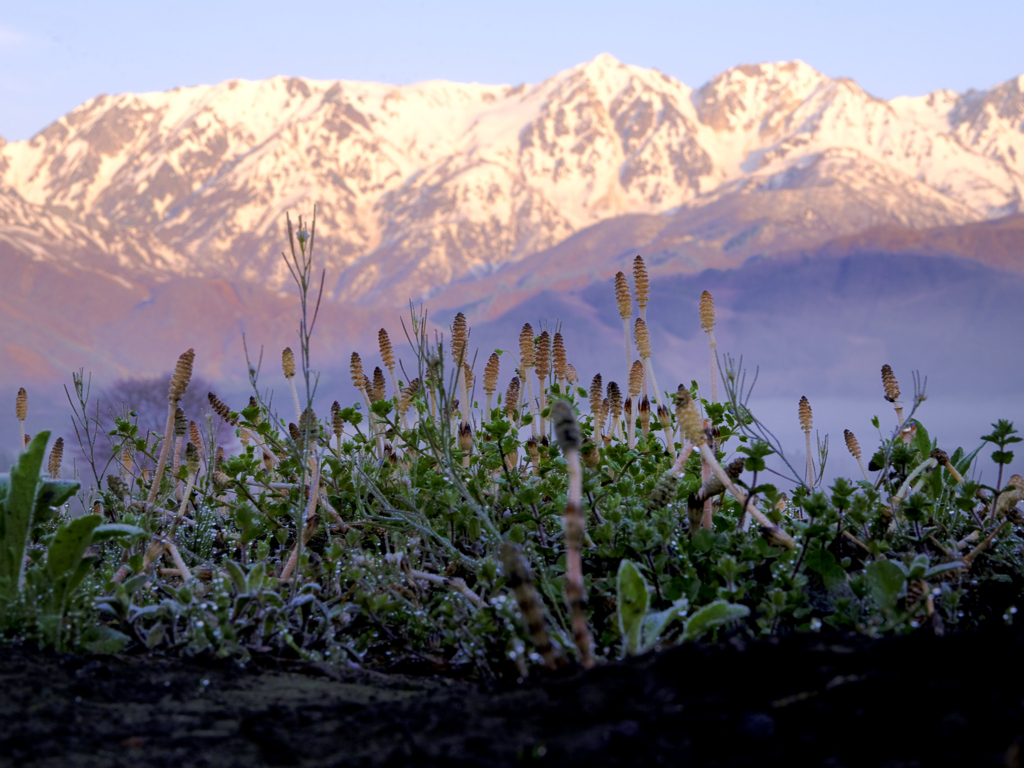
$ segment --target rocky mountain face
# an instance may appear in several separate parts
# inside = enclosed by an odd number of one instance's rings
[[[48,237],[54,253],[97,252],[93,266],[155,282],[175,277],[210,277],[280,289],[289,279],[281,258],[284,212],[318,208],[320,253],[332,277],[329,298],[349,304],[396,304],[435,293],[457,281],[477,278],[559,245],[589,227],[626,216],[659,216],[659,237],[624,247],[650,246],[684,271],[733,263],[753,255],[811,245],[873,226],[933,227],[989,219],[1019,211],[1024,179],[1024,76],[987,91],[878,101],[849,80],[828,78],[801,62],[736,67],[696,90],[658,71],[629,66],[605,54],[536,85],[515,87],[433,82],[404,86],[280,77],[258,82],[236,81],[159,93],[100,96],[62,117],[31,140],[0,145],[0,236],[36,249]]]
[[[924,370],[960,365],[941,350],[969,356],[995,389],[1019,378],[1016,306],[1024,250],[1024,77],[987,91],[879,101],[850,81],[827,78],[801,62],[736,67],[695,91],[668,76],[601,57],[532,86],[484,86],[435,82],[405,86],[280,78],[93,99],[28,141],[0,143],[0,265],[7,288],[0,296],[0,379],[6,387],[63,380],[80,365],[96,372],[100,385],[120,376],[163,374],[185,348],[196,347],[198,371],[226,388],[245,389],[244,333],[254,361],[265,347],[263,381],[272,387],[280,349],[295,342],[296,300],[280,251],[285,247],[284,213],[317,210],[317,259],[329,276],[312,354],[330,398],[346,399],[348,354],[356,348],[372,360],[379,326],[403,347],[399,315],[409,298],[428,298],[433,320],[442,330],[458,310],[467,311],[479,349],[513,346],[522,323],[562,323],[581,376],[600,371],[609,345],[621,344],[621,325],[611,299],[610,276],[644,254],[656,293],[650,315],[668,377],[688,380],[704,369],[701,335],[687,308],[708,287],[720,303],[722,349],[749,352],[776,370],[764,383],[778,393],[804,382],[837,393],[857,374],[916,353]],[[994,270],[973,270],[948,256],[983,262]],[[878,320],[857,326],[860,312]]]

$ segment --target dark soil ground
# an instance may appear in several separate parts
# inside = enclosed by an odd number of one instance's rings
[[[7,647],[0,648],[0,766],[297,766],[628,765],[743,766],[752,765],[883,766],[1021,766],[1024,741],[1024,630],[1000,629],[937,638],[925,635],[877,641],[809,635],[754,642],[735,639],[715,646],[690,645],[581,673],[493,689],[442,679],[339,672],[330,667],[306,666],[300,671],[274,671],[141,657],[73,657]]]

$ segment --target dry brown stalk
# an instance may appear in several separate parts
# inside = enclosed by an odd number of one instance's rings
[[[1019,503],[1024,500],[1024,477],[1018,474],[1013,474],[1010,478],[1006,487],[1000,494],[993,510],[993,515],[998,518],[1004,516]]]
[[[813,487],[814,481],[814,475],[813,460],[811,451],[810,433],[813,425],[811,407],[806,396],[802,396],[799,405],[798,411],[801,428],[805,433],[807,457],[807,485],[809,488]]]
[[[188,473],[188,477],[186,487],[181,499],[181,503],[172,523],[169,535],[173,537],[174,533],[184,517],[198,476],[199,464],[199,452],[197,446],[190,441],[185,448],[185,460]]]
[[[61,466],[63,454],[64,442],[62,437],[58,437],[55,441],[51,450],[48,463],[48,470],[49,474],[52,479],[60,479]]]
[[[497,388],[497,382],[500,370],[500,357],[495,353],[491,353],[486,365],[484,373],[483,386],[486,397],[486,421],[490,422],[493,406],[493,396]]]
[[[845,443],[852,456],[856,459],[864,477],[865,481],[871,483],[862,460],[862,452],[856,437],[848,428],[844,433]]]
[[[527,451],[529,455],[532,467],[532,472],[533,476],[539,476],[539,463],[540,459],[538,443],[535,439],[531,438],[527,440],[526,445]]]
[[[320,497],[320,486],[321,466],[320,461],[313,459],[313,473],[309,485],[308,502],[304,517],[304,523],[302,535],[292,551],[291,555],[280,576],[281,581],[288,579],[297,564],[300,553],[300,549],[306,545],[315,533],[320,519],[316,514],[317,505]]]
[[[898,399],[901,393],[898,382],[891,367],[886,363],[881,370],[882,379],[886,400],[893,403],[899,425],[902,426],[904,421],[902,410],[902,404]]]
[[[27,443],[25,431],[25,421],[27,418],[27,393],[24,387],[18,389],[16,400],[16,416],[19,423],[20,434],[19,437],[19,453],[23,450]]]
[[[168,400],[169,404],[168,413],[163,443],[146,504],[150,505],[154,504],[157,497],[173,439],[175,413],[178,405],[185,393],[192,374],[195,354],[194,349],[191,348],[180,356],[170,383]]]
[[[1009,523],[1009,520],[1005,520],[994,529],[968,554],[961,558],[964,563],[966,568],[970,568],[976,558],[982,553],[987,550],[995,539]]]
[[[957,483],[963,483],[963,478],[956,468],[951,462],[947,453],[937,448],[931,452],[930,456],[938,461],[939,465],[945,467],[949,473],[953,476]]]
[[[410,569],[407,574],[410,579],[417,579],[444,586],[462,594],[475,608],[480,609],[484,608],[486,604],[478,595],[471,590],[463,579],[458,577],[448,577],[417,570]]]
[[[744,508],[744,512],[752,515],[764,529],[764,533],[772,544],[790,549],[794,546],[794,540],[777,526],[752,504],[752,499],[737,488],[709,448],[704,427],[704,422],[691,398],[687,395],[687,402],[681,410],[681,423],[685,439],[700,451],[702,457],[710,466],[712,470],[730,493]]]
[[[513,592],[531,641],[544,662],[544,666],[549,669],[554,669],[556,665],[556,656],[547,631],[543,604],[534,586],[532,573],[520,547],[516,544],[506,540],[502,542],[500,554],[507,585]]]
[[[585,520],[582,510],[582,472],[579,453],[582,437],[572,406],[565,400],[558,399],[553,403],[551,413],[555,435],[568,465],[569,485],[566,508],[563,516],[566,555],[565,597],[572,617],[574,640],[580,652],[581,664],[585,669],[593,667],[592,638],[586,619],[585,610],[586,597],[582,569],[582,547],[585,531]]]
[[[690,521],[690,534],[693,535],[698,529],[713,530],[713,503],[714,497],[725,492],[727,488],[715,473],[709,472],[702,480],[702,484],[698,491],[688,498],[688,510]],[[738,479],[743,470],[744,459],[739,457],[725,467],[726,475],[733,480]],[[740,526],[742,529],[743,523],[741,518]],[[746,518],[745,512],[742,518]]]
[[[712,403],[717,403],[716,349],[717,345],[713,331],[716,322],[714,302],[711,294],[705,290],[701,295],[699,312],[700,316],[701,326],[708,336],[710,355],[710,367]]]
[[[701,520],[701,526],[708,530],[713,530],[713,499],[707,498],[704,502]],[[714,440],[711,430],[711,422],[705,418],[702,423],[706,441],[713,456],[717,450],[717,445]],[[707,482],[714,474],[711,465],[706,461],[702,454],[702,482]],[[746,516],[741,514],[741,519]]]

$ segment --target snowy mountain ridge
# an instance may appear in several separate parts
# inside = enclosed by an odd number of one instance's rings
[[[339,301],[404,303],[464,278],[483,275],[555,246],[589,226],[626,214],[662,214],[786,194],[803,206],[794,220],[816,222],[805,237],[847,234],[842,208],[845,193],[855,194],[870,223],[929,227],[990,219],[1020,211],[1024,184],[1024,75],[987,91],[876,100],[851,80],[828,78],[800,61],[735,67],[696,90],[656,70],[625,65],[606,54],[531,86],[494,86],[436,81],[405,86],[279,77],[256,82],[238,80],[159,93],[99,96],[62,117],[31,140],[0,144],[0,238],[36,248],[34,258],[58,259],[73,251],[103,254],[101,261],[157,281],[173,276],[204,276],[283,287],[288,277],[279,255],[284,242],[283,213],[318,206],[319,254],[336,280],[329,295]],[[772,248],[762,230],[757,247]]]

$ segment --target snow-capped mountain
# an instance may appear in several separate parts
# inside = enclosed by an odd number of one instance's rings
[[[552,248],[590,226],[627,214],[671,214],[678,223],[714,219],[721,233],[705,243],[720,252],[738,235],[721,224],[739,207],[787,207],[795,226],[767,228],[743,236],[760,252],[822,242],[867,226],[895,224],[919,228],[979,221],[1020,211],[1024,180],[1024,76],[982,93],[937,92],[927,96],[880,101],[849,80],[828,78],[802,62],[735,67],[696,90],[656,70],[629,66],[603,55],[535,85],[495,86],[431,82],[405,86],[281,77],[178,89],[171,92],[98,97],[62,117],[31,140],[0,144],[0,235],[38,249],[46,235],[53,258],[82,250],[103,254],[100,260],[157,281],[174,276],[207,276],[282,288],[289,279],[282,259],[284,212],[318,208],[319,252],[334,279],[330,296],[338,301],[400,304]]]

